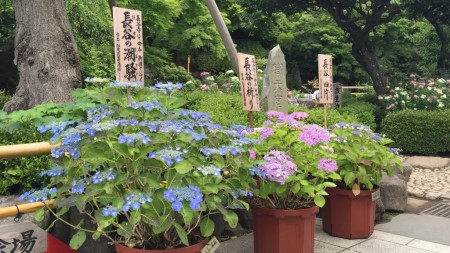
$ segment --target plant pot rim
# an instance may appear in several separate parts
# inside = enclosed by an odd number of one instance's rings
[[[115,243],[115,248],[118,249],[126,249],[130,251],[127,251],[131,253],[142,252],[161,253],[173,252],[174,253],[182,252],[186,252],[185,250],[189,251],[189,250],[197,248],[201,245],[203,245],[202,249],[205,246],[210,238],[204,238],[204,239],[197,243],[192,245],[180,248],[170,249],[164,249],[160,250],[154,249],[144,249],[130,248],[120,243]]]
[[[295,210],[292,210],[278,209],[261,207],[256,205],[250,204],[252,210],[258,211],[262,213],[269,214],[287,216],[295,216],[307,214],[318,213],[319,209],[319,207],[314,205],[314,206],[307,208]]]

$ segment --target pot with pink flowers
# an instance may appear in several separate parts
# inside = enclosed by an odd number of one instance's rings
[[[331,181],[339,180],[340,176],[336,173],[337,167],[333,152],[328,146],[330,139],[330,133],[325,129],[315,124],[304,124],[300,121],[309,115],[303,112],[295,112],[287,115],[277,111],[269,111],[267,115],[269,120],[265,122],[263,127],[251,135],[255,138],[263,140],[250,151],[250,156],[254,158],[257,165],[250,169],[256,180],[254,192],[254,196],[250,201],[253,217],[254,239],[254,253],[314,253],[315,215],[325,203],[326,188],[337,186]]]

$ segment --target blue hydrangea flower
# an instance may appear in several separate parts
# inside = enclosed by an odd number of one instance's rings
[[[134,210],[139,210],[142,204],[148,203],[152,202],[153,199],[150,196],[150,195],[142,193],[131,193],[125,197],[125,203],[122,207],[122,211],[127,212],[131,209]]]
[[[143,132],[137,132],[139,133],[134,133],[130,134],[126,133],[123,134],[118,137],[118,143],[123,143],[132,144],[137,142],[141,142],[143,144],[148,144],[151,140],[151,139],[148,135]]]
[[[172,187],[164,192],[164,198],[172,203],[173,210],[179,212],[183,206],[182,205],[182,201],[189,201],[189,204],[192,210],[196,210],[200,208],[200,204],[203,199],[203,195],[200,190],[197,186],[190,185],[189,187]]]
[[[108,181],[108,182],[113,180],[116,178],[116,174],[114,172],[113,174],[112,168],[109,168],[108,171],[101,171],[103,172],[97,171],[91,178],[93,184],[97,184],[102,182],[104,181]]]
[[[18,200],[23,200],[28,199],[29,203],[37,202],[42,201],[46,201],[48,200],[50,195],[54,195],[56,192],[56,188],[48,188],[46,187],[42,189],[34,191],[34,190],[26,192],[19,196]]]
[[[230,190],[230,194],[236,199],[240,197],[245,197],[247,196],[251,197],[253,196],[253,192],[252,192],[248,190],[242,189],[237,189],[239,190],[234,191],[236,190]]]
[[[198,166],[197,169],[198,170],[204,175],[208,175],[221,176],[221,169],[218,167],[212,164],[207,166],[201,165],[203,166]]]
[[[118,212],[117,208],[113,207],[109,205],[105,207],[102,210],[103,217],[104,216],[106,217],[110,216],[115,218],[116,216],[117,218]]]
[[[40,172],[40,176],[44,176],[47,175],[51,177],[59,176],[63,174],[65,174],[65,169],[61,166],[55,166],[51,168],[51,169],[43,171]]]

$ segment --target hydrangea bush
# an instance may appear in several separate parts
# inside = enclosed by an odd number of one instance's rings
[[[83,122],[57,122],[38,128],[42,132],[50,131],[54,134],[52,141],[57,144],[52,150],[52,156],[57,159],[54,167],[41,173],[52,178],[52,184],[42,190],[28,192],[21,196],[33,202],[54,198],[59,210],[58,217],[73,206],[91,218],[98,227],[96,231],[89,231],[76,224],[72,224],[80,231],[72,238],[71,246],[76,248],[82,245],[87,232],[92,232],[94,239],[103,235],[114,241],[131,247],[151,249],[168,249],[181,247],[213,234],[214,224],[209,216],[219,212],[232,228],[237,225],[238,217],[232,209],[249,207],[238,197],[252,194],[248,191],[252,176],[247,168],[252,166],[254,162],[249,156],[247,146],[258,141],[246,137],[243,133],[245,127],[237,126],[227,129],[211,121],[208,114],[179,108],[186,102],[172,95],[183,85],[170,83],[159,83],[150,88],[134,83],[115,82],[103,85],[94,85],[83,92],[98,105],[87,110],[87,120]]]
[[[249,172],[257,178],[257,186],[254,191],[254,196],[251,203],[258,206],[275,209],[282,209],[295,210],[310,207],[314,205],[322,207],[325,203],[324,195],[327,195],[324,188],[337,186],[331,181],[340,179],[339,175],[335,172],[338,168],[334,157],[336,156],[328,146],[330,139],[330,134],[326,129],[314,124],[303,124],[299,121],[309,116],[303,112],[296,112],[286,115],[280,112],[270,111],[266,114],[270,120],[266,121],[261,129],[252,134],[253,138],[261,139],[262,143],[255,145],[250,152],[250,156],[258,164],[251,168]]]
[[[394,148],[389,148],[387,145],[393,142],[381,134],[375,133],[367,126],[356,124],[348,124],[343,122],[335,124],[332,128],[331,132],[335,137],[331,139],[330,146],[337,156],[336,159],[338,167],[338,172],[343,180],[337,182],[339,188],[344,189],[352,189],[354,195],[358,195],[361,190],[370,190],[380,185],[383,172],[390,176],[394,174],[394,168],[403,169],[401,160],[398,155],[399,150]]]
[[[401,84],[390,89],[388,94],[383,96],[379,96],[379,100],[384,104],[387,111],[396,111],[405,109],[422,110],[447,110],[450,106],[450,80],[446,80],[441,78],[436,80],[432,79],[428,80],[427,82],[418,80],[415,74],[410,75],[411,80],[409,83]]]

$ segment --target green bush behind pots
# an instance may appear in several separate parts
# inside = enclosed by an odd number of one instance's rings
[[[450,151],[450,110],[440,111],[424,111],[405,110],[401,111],[388,113],[382,123],[382,132],[390,138],[394,140],[394,146],[401,149],[406,153],[410,153],[428,155],[433,155]]]

